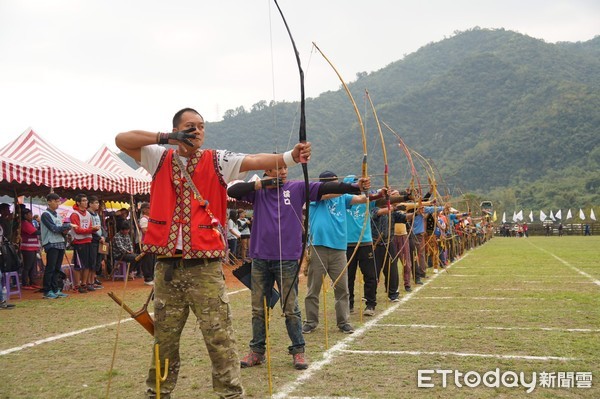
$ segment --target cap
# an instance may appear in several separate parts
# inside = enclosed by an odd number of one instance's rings
[[[330,180],[337,179],[338,176],[333,172],[331,171],[324,171],[319,175],[319,179],[322,180]]]

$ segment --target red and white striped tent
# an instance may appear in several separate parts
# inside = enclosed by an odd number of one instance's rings
[[[21,192],[23,187],[33,186],[38,187],[43,186],[49,180],[51,172],[48,167],[40,167],[26,163],[16,161],[0,156],[0,193],[10,195],[14,195],[15,191]]]
[[[133,169],[128,165],[111,150],[104,144],[92,157],[88,162],[90,164],[99,168],[121,176],[129,182],[128,192],[132,194],[149,194],[150,191],[151,177],[147,172],[143,174]]]
[[[66,154],[53,145],[47,142],[29,127],[28,129],[17,138],[0,149],[0,157],[3,157],[16,164],[29,165],[39,170],[35,174],[38,183],[44,187],[43,191],[30,186],[27,190],[21,191],[20,194],[24,194],[41,196],[49,192],[48,188],[63,192],[73,193],[78,191],[104,193],[123,194],[128,193],[128,180],[124,177],[88,164]],[[28,183],[28,178],[17,175],[16,183],[20,184],[19,188]]]

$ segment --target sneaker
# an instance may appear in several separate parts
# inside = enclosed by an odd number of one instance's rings
[[[250,351],[240,362],[241,368],[251,367],[262,364],[265,360],[265,358],[264,354],[259,353],[252,351]]]
[[[46,292],[43,296],[44,299],[55,299],[59,297],[52,291]]]
[[[400,300],[399,297],[395,297],[393,298],[389,298],[390,302],[396,303],[401,301]]]
[[[305,354],[303,353],[297,353],[292,355],[293,357],[293,365],[295,369],[299,370],[303,370],[308,368],[308,362],[306,361]]]
[[[316,329],[316,327],[313,327],[308,324],[305,323],[302,328],[302,333],[305,334],[309,334],[315,331]]]
[[[415,284],[422,285],[424,284],[422,280],[420,279],[422,278],[417,278],[415,282]]]
[[[0,309],[11,309],[15,308],[15,305],[7,302],[4,299],[1,303],[0,301]]]
[[[354,329],[350,324],[345,324],[340,327],[339,328],[340,331],[346,334],[350,334],[354,333],[355,330]]]
[[[354,314],[355,312],[355,311],[354,307],[350,307],[349,310],[350,314]]]
[[[93,285],[89,285],[86,287],[87,291],[95,291],[95,289]]]
[[[85,286],[82,285],[77,288],[77,291],[80,293],[86,293],[88,292]]]
[[[412,292],[412,288],[409,286],[405,286],[405,291],[408,292]]]
[[[375,312],[375,311],[374,307],[367,306],[364,311],[363,314],[366,316],[373,316]]]
[[[154,281],[145,281],[144,284],[146,285],[153,286],[155,285]]]
[[[94,283],[93,286],[94,289],[97,290],[105,288],[102,286],[104,285]]]
[[[94,281],[95,282],[92,284],[97,285],[101,286],[102,285],[101,281],[97,278],[95,278]]]
[[[57,290],[59,291],[55,291],[54,294],[59,298],[64,298],[68,297],[68,294],[63,293],[61,290]]]

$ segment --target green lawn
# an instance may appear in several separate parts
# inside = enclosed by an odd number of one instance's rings
[[[293,370],[287,348],[289,341],[278,309],[271,323],[271,364],[274,397],[427,398],[599,398],[600,391],[600,237],[568,237],[496,238],[453,264],[448,273],[432,274],[426,285],[394,304],[386,302],[382,282],[378,294],[379,303],[375,317],[361,319],[359,312],[351,316],[357,333],[349,336],[338,332],[335,323],[332,289],[328,294],[328,345],[326,349],[323,319],[317,331],[305,337],[311,367],[303,372]],[[151,337],[136,322],[121,323],[110,392],[107,397],[108,376],[117,328],[112,325],[0,355],[0,398],[142,398],[152,343]],[[0,352],[70,331],[111,323],[117,320],[119,309],[106,295],[92,297],[74,296],[62,301],[21,300],[15,310],[0,312]],[[525,387],[457,387],[452,374],[443,388],[441,374],[432,374],[433,389],[418,387],[418,370],[446,370],[484,374],[497,369],[501,372],[523,373],[529,382],[534,372],[539,381],[543,372],[551,373],[565,384],[592,373],[592,388],[545,388],[538,385],[528,394]],[[182,336],[182,368],[174,398],[213,398],[210,377],[211,369],[196,321],[190,318]],[[245,355],[250,337],[250,315],[249,290],[230,295],[240,355]],[[269,398],[267,366],[241,370],[247,398]],[[148,292],[139,290],[128,294],[128,301],[134,309],[140,308]],[[300,284],[301,308],[306,288],[303,278]]]

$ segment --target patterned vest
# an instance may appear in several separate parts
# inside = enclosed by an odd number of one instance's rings
[[[169,149],[163,153],[151,185],[150,212],[147,231],[142,246],[144,252],[170,256],[175,254],[178,235],[181,226],[182,238],[182,251],[184,259],[199,258],[215,258],[224,257],[227,251],[220,230],[211,223],[211,219],[200,202],[195,199],[193,191],[188,184],[184,184],[180,169],[174,157],[176,151]],[[186,168],[203,199],[208,200],[210,209],[221,225],[226,219],[227,203],[226,184],[218,170],[216,154],[215,150],[198,150],[189,158]]]

